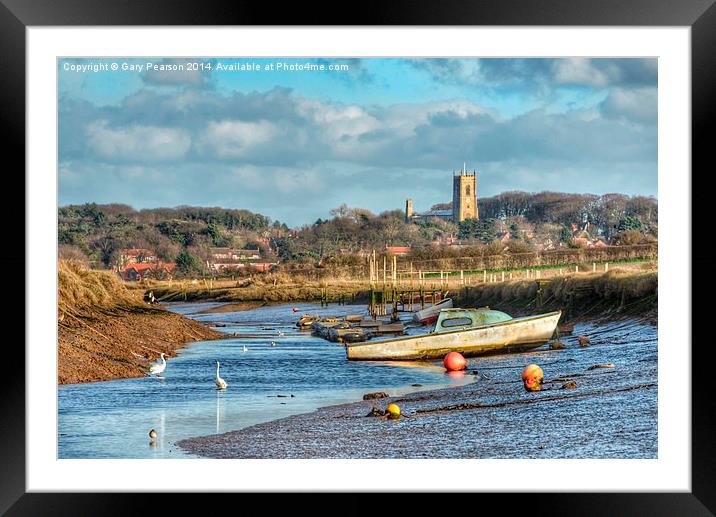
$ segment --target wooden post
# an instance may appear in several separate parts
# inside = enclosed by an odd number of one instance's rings
[[[487,276],[486,270],[483,270],[483,283],[486,282]]]
[[[460,272],[460,281],[461,285],[464,285],[464,273],[462,269]]]
[[[509,274],[509,279],[512,280],[513,278],[513,274],[511,271]]]
[[[397,286],[397,256],[393,255],[393,286]]]
[[[575,265],[575,273],[578,273],[579,271],[579,266],[577,265]]]
[[[596,262],[593,262],[593,272],[596,272]]]
[[[605,268],[604,271],[607,272],[608,270],[608,262],[605,262],[605,266],[604,264]]]
[[[505,280],[505,273],[503,270],[501,274],[502,276],[502,277],[501,281],[504,282]]]
[[[383,283],[385,286],[386,280],[387,262],[387,256],[384,255],[383,266]]]

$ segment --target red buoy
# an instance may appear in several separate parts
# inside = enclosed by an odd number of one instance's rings
[[[542,387],[542,382],[539,378],[531,377],[533,378],[529,378],[524,381],[524,386],[527,391],[540,391]]]
[[[524,368],[521,377],[524,383],[524,386],[527,391],[540,391],[544,377],[544,372],[537,364],[530,364]]]
[[[293,312],[299,312],[299,308],[295,307],[293,308]]]
[[[459,371],[465,369],[467,365],[467,361],[462,354],[453,351],[447,354],[444,358],[444,364],[445,368],[449,371]]]
[[[538,378],[541,382],[544,377],[544,373],[542,369],[538,365],[534,364],[530,364],[525,367],[521,375],[522,380],[525,381],[532,378]]]

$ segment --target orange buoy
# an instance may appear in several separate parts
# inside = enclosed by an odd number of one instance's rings
[[[527,391],[540,391],[542,387],[542,380],[536,377],[532,377],[525,380],[524,382],[524,386]]]
[[[461,353],[453,351],[448,353],[444,358],[444,364],[445,368],[449,371],[459,371],[465,369],[467,365],[467,361]]]
[[[299,312],[299,308],[295,307],[291,310],[293,310],[293,312]]]
[[[522,380],[526,382],[527,380],[535,378],[541,382],[544,377],[544,373],[542,369],[538,365],[534,364],[530,364],[525,367],[521,375]]]
[[[387,406],[386,411],[388,418],[395,419],[399,418],[401,414],[401,412],[400,408],[397,404],[393,403],[392,403]]]

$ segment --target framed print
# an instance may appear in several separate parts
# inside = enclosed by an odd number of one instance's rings
[[[707,1],[675,6],[642,2],[596,7],[558,1],[539,8],[528,2],[375,7],[346,22],[241,4],[230,7],[128,3],[103,9],[85,2],[27,4],[2,0],[4,154],[19,157],[26,169],[26,355],[10,350],[8,381],[3,435],[2,511],[14,515],[88,504],[99,514],[140,504],[134,495],[73,496],[62,492],[272,492],[345,491],[528,492],[546,505],[567,505],[578,514],[713,512],[713,404],[708,397],[708,361],[694,324],[707,317],[691,286],[693,276],[709,271],[696,222],[707,220],[694,166],[703,165],[712,110],[715,8]]]

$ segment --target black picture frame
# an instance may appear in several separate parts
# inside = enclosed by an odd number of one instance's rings
[[[6,160],[16,157],[16,170],[25,170],[25,30],[29,26],[138,25],[412,25],[687,26],[691,28],[692,100],[692,243],[708,236],[703,224],[708,221],[708,190],[704,185],[709,148],[714,146],[707,140],[716,119],[716,13],[715,0],[613,0],[590,2],[583,0],[543,0],[421,1],[363,2],[341,13],[335,5],[280,4],[238,1],[228,3],[214,0],[99,1],[95,0],[0,0],[0,100],[1,156]],[[486,509],[495,497],[503,510],[515,510],[528,505],[550,515],[712,515],[716,510],[716,411],[711,397],[708,352],[712,344],[692,323],[692,491],[688,493],[612,493],[479,495],[479,507]],[[24,349],[6,346],[4,362],[13,367],[4,369],[4,388],[0,401],[0,512],[8,515],[73,514],[117,514],[146,510],[146,494],[93,494],[25,493],[25,368]],[[14,236],[13,254],[3,254],[3,265],[11,272],[10,288],[21,293],[19,270],[28,274],[25,264],[24,234]],[[693,276],[714,263],[705,246],[691,248]],[[692,322],[705,321],[710,306],[692,289],[692,299],[682,301],[692,304]],[[182,505],[186,498],[167,494],[158,500],[164,511],[170,498]],[[14,193],[25,192],[24,182],[16,172]],[[671,181],[689,181],[675,171],[666,171]],[[660,343],[660,346],[678,346],[687,351],[691,343]],[[7,195],[22,205],[25,195]],[[341,504],[344,509],[352,506],[347,497]],[[369,509],[369,504],[356,503],[355,508]],[[14,213],[24,213],[24,206],[17,206]]]

